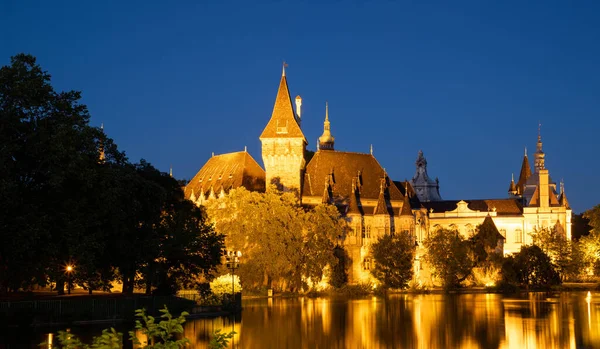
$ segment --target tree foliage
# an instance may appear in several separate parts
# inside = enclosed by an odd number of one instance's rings
[[[432,268],[432,275],[436,276],[441,282],[443,287],[448,288],[453,288],[460,287],[462,282],[470,275],[474,264],[472,255],[471,242],[463,238],[457,230],[439,229],[434,232],[424,241],[424,245],[427,251],[424,256],[424,261]]]
[[[384,287],[389,288],[403,289],[407,287],[413,276],[413,265],[416,249],[413,239],[407,234],[401,232],[396,234],[386,234],[380,237],[375,243],[371,245],[371,254],[374,261],[374,266],[371,270],[371,273]]]
[[[515,283],[523,287],[542,288],[560,284],[560,276],[551,260],[549,256],[545,254],[539,246],[534,245],[523,246],[517,254],[507,257],[503,265],[503,278],[506,283]]]
[[[101,129],[89,125],[90,116],[77,91],[55,92],[50,83],[50,75],[37,65],[34,57],[22,54],[12,58],[11,65],[0,68],[0,241],[0,292],[26,290],[35,285],[54,284],[59,293],[63,292],[67,265],[75,266],[68,278],[90,291],[100,289],[109,290],[112,281],[118,277],[122,280],[125,292],[132,293],[136,281],[143,282],[149,292],[157,286],[190,282],[196,274],[210,271],[219,264],[222,239],[206,222],[203,212],[183,198],[179,183],[143,160],[133,165]]]
[[[318,206],[311,210],[306,211],[301,207],[294,193],[282,193],[272,188],[265,193],[251,192],[241,187],[230,191],[228,195],[208,203],[207,210],[210,218],[216,222],[216,229],[226,234],[226,243],[229,248],[244,251],[239,272],[245,288],[255,289],[263,286],[294,290],[306,286],[306,278],[310,277],[313,282],[321,279],[326,266],[335,264],[336,260],[333,254],[336,241],[343,233],[344,223],[334,206]]]

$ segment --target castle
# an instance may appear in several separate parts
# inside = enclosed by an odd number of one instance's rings
[[[281,190],[298,192],[302,205],[309,207],[324,203],[336,205],[349,221],[349,228],[343,242],[352,262],[348,280],[353,283],[372,281],[369,270],[374,265],[369,256],[369,245],[384,234],[399,232],[410,234],[419,246],[431,231],[441,228],[454,229],[468,237],[484,219],[490,219],[502,235],[504,254],[518,252],[521,246],[532,242],[531,233],[537,228],[545,227],[558,229],[571,239],[571,210],[561,182],[559,193],[546,168],[541,136],[538,131],[537,149],[534,155],[534,166],[532,171],[526,150],[523,159],[518,181],[511,180],[507,198],[476,200],[443,200],[440,194],[439,180],[430,178],[427,172],[427,161],[420,150],[416,162],[416,171],[412,179],[407,181],[393,181],[372,153],[336,151],[327,105],[325,114],[324,129],[315,153],[306,150],[307,142],[301,127],[302,98],[297,96],[293,107],[284,66],[272,114],[260,136],[264,171],[247,151],[212,156],[185,187],[185,196],[199,205],[225,194],[230,190],[242,186],[249,190],[264,191],[267,184],[275,184]],[[418,278],[421,270],[419,255],[424,252],[419,247],[415,263],[415,271]]]

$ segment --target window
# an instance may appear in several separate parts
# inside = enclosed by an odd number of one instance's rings
[[[366,238],[370,238],[371,236],[371,226],[369,225],[366,226],[365,236]]]
[[[284,126],[279,124],[279,120],[277,120],[277,122],[276,133],[280,134],[284,134],[288,132],[287,129],[287,119]]]
[[[521,229],[516,229],[515,232],[515,243],[522,243],[523,241],[523,233]]]
[[[363,260],[363,270],[371,270],[371,258],[368,258],[368,257]]]

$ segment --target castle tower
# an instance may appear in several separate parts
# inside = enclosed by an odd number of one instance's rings
[[[298,118],[293,109],[285,72],[285,63],[283,70],[276,99],[271,117],[260,137],[262,145],[262,156],[265,168],[267,185],[274,184],[281,190],[290,191],[294,190],[301,191],[301,180],[305,166],[304,154],[307,143],[299,123],[299,118],[300,110],[298,110]]]
[[[328,104],[326,101],[326,111],[324,125],[324,129],[323,133],[319,139],[319,150],[334,150],[334,138],[331,133],[330,128],[330,122],[328,116]]]
[[[431,179],[428,175],[427,170],[427,162],[421,150],[419,150],[417,159],[415,163],[416,167],[416,171],[414,177],[410,181],[411,186],[413,187],[419,200],[423,202],[436,201],[443,200],[442,199],[439,193],[439,181]]]

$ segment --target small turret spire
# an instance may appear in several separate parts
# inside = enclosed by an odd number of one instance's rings
[[[169,176],[172,177],[173,177],[173,171],[172,164],[170,165]]]
[[[324,130],[322,135],[319,139],[319,145],[318,149],[323,150],[334,150],[334,138],[331,134],[330,126],[330,122],[328,116],[328,104],[326,101],[326,112],[324,124]]]
[[[287,76],[286,75],[286,71],[285,68],[289,66],[288,65],[285,61],[283,61],[282,76],[283,77]]]
[[[534,155],[534,163],[535,171],[539,173],[539,170],[545,169],[545,155],[543,151],[543,144],[541,138],[541,122],[539,122],[538,125],[538,130],[537,149]]]
[[[373,155],[373,146],[371,143],[370,148],[370,154]]]

